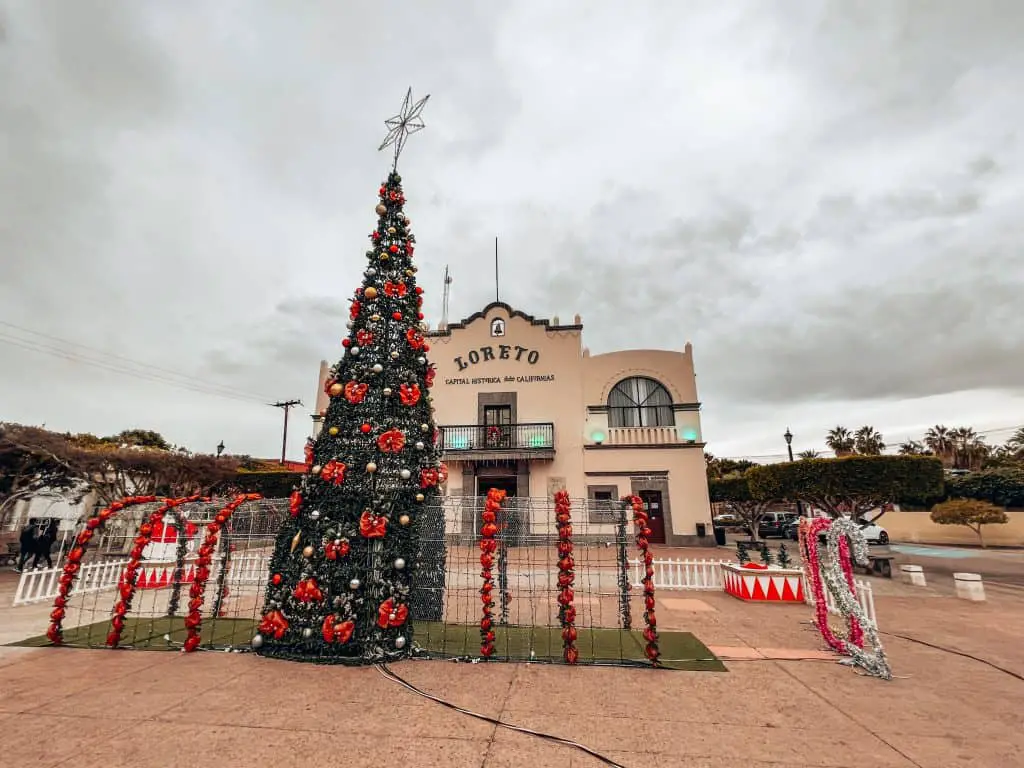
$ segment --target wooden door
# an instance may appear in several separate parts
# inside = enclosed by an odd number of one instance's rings
[[[643,504],[644,509],[648,515],[648,526],[651,531],[649,542],[653,544],[664,544],[666,540],[665,526],[663,512],[662,494],[660,491],[644,490],[637,493]]]

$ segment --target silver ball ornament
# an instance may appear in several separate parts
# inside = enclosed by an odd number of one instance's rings
[[[425,444],[421,441],[417,441],[415,445],[416,449],[419,450],[424,450],[425,446]]]
[[[403,558],[397,558],[393,563],[395,570],[403,570],[407,564]]]
[[[430,428],[429,424],[425,423],[424,423],[420,425],[420,427],[421,431],[426,432],[427,432],[431,429]]]
[[[310,517],[312,520],[316,520],[320,517],[320,513],[318,510],[314,510],[310,512]]]
[[[368,267],[365,271],[365,275],[369,277],[374,277],[377,273],[377,269],[374,267]]]
[[[398,359],[399,357],[399,352],[396,350],[390,353],[391,358],[394,359]]]
[[[378,374],[382,372],[383,370],[383,365],[379,363],[377,363],[373,365],[372,369],[374,373]]]
[[[406,480],[410,479],[411,475],[411,471],[407,469],[403,469],[399,472],[401,479]]]
[[[354,322],[349,320],[346,324],[346,328],[350,330],[354,328]]]
[[[385,387],[382,391],[383,395],[389,397],[392,395],[393,390],[389,387]]]
[[[254,649],[258,649],[262,647],[264,643],[264,639],[261,634],[255,634],[251,640],[251,647]]]
[[[425,356],[419,356],[417,359],[418,363],[423,364],[425,364],[427,361]]]
[[[350,589],[354,590],[358,590],[362,584],[358,578],[354,578],[350,580],[349,585]]]
[[[399,636],[395,638],[394,644],[397,649],[401,649],[405,647],[407,642],[405,636]]]
[[[351,347],[350,350],[350,354],[353,356],[358,356],[361,350],[357,347]]]
[[[313,637],[313,632],[312,628],[307,627],[302,630],[302,637],[307,640]]]

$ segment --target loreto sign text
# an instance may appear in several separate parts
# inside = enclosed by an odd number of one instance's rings
[[[500,377],[446,378],[444,381],[445,385],[475,385],[498,384],[511,384],[534,383],[551,382],[555,381],[555,374],[530,374],[532,375],[508,376]]]
[[[499,360],[509,360],[517,362],[524,362],[529,365],[536,365],[540,357],[539,351],[516,345],[499,344],[494,346],[482,346],[477,349],[471,350],[464,355],[455,357],[454,360],[460,372],[471,366],[484,362]]]

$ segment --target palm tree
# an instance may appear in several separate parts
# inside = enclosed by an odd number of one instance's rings
[[[958,469],[971,470],[980,469],[982,463],[989,453],[990,448],[972,427],[957,427],[949,432],[953,464],[953,468]]]
[[[943,462],[944,466],[951,466],[953,461],[953,446],[950,431],[945,425],[937,425],[927,430],[924,437],[924,444]]]
[[[931,453],[922,442],[915,440],[909,440],[900,444],[898,451],[899,455],[925,456]]]
[[[854,451],[854,438],[846,427],[838,426],[828,431],[825,442],[828,448],[832,450],[837,457],[851,455]]]
[[[820,453],[815,450],[810,449],[799,452],[797,455],[800,460],[804,460],[815,459],[820,457]]]
[[[1008,452],[1012,454],[1024,456],[1024,427],[1021,427],[1016,430],[1011,438],[1006,442],[1005,446]]]
[[[863,426],[854,433],[854,447],[856,452],[863,455],[880,455],[886,447],[881,434],[871,426]]]

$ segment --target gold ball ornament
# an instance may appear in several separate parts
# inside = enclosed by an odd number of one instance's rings
[[[366,466],[366,471],[371,474],[377,472],[377,464],[373,462],[369,462]]]
[[[414,276],[415,270],[411,268],[405,270],[405,275],[409,277],[410,277]]]
[[[417,493],[415,498],[417,502],[422,502],[425,500],[425,496],[421,493]]]
[[[372,286],[368,286],[364,291],[364,296],[368,299],[374,299],[378,296],[378,292],[376,288]]]
[[[373,314],[370,319],[374,322],[378,322],[381,320],[381,316],[378,314]]]
[[[410,515],[404,514],[399,517],[399,521],[400,525],[404,526],[408,526],[411,521]]]
[[[302,555],[307,558],[311,558],[314,553],[314,548],[308,545],[302,550]]]
[[[330,386],[329,390],[330,396],[339,396],[343,393],[344,389],[343,385],[339,383],[335,383]]]
[[[380,258],[381,261],[388,261],[390,257],[387,253],[381,253]]]
[[[328,429],[328,431],[331,436],[335,436],[339,434],[340,429],[336,426],[333,426]]]
[[[375,212],[379,215],[384,215],[387,211],[387,207],[383,203],[379,203],[375,208]]]
[[[388,234],[389,234],[393,235],[397,233],[397,229],[394,227],[389,227],[387,230]]]

